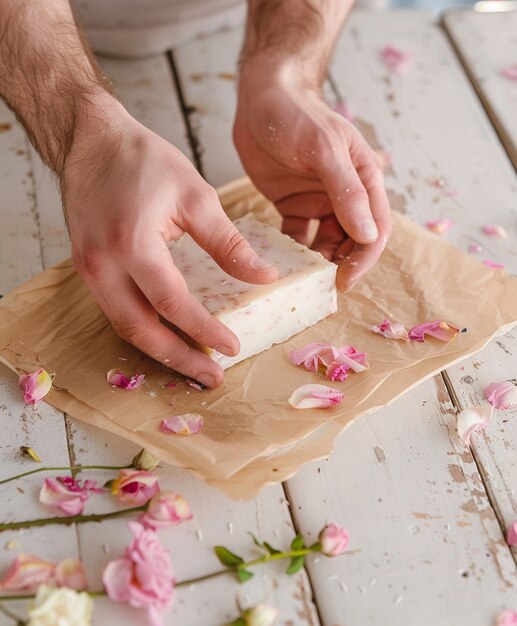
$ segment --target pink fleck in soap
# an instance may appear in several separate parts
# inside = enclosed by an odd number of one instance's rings
[[[261,257],[279,269],[279,279],[272,285],[258,285],[246,283],[227,275],[205,251],[194,242],[189,235],[184,235],[179,241],[168,244],[176,265],[183,274],[192,293],[210,312],[232,330],[240,341],[240,353],[234,357],[228,357],[214,350],[209,355],[225,369],[288,339],[297,333],[315,324],[337,310],[337,297],[335,283],[336,265],[272,227],[257,220],[251,213],[233,223]]]

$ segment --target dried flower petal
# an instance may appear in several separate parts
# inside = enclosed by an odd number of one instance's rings
[[[386,45],[381,52],[381,58],[385,65],[395,72],[401,74],[407,71],[411,63],[412,59],[411,55],[399,49],[392,45]]]
[[[111,384],[120,388],[130,390],[136,389],[138,387],[142,384],[145,378],[145,375],[136,373],[130,377],[125,376],[120,370],[112,369],[107,372],[107,381]]]
[[[334,108],[334,111],[339,114],[343,117],[349,122],[354,123],[355,121],[355,116],[352,110],[348,104],[345,100],[340,100]]]
[[[188,378],[186,378],[186,383],[191,387],[199,391],[205,390],[206,386],[199,382],[195,380]]]
[[[348,372],[350,368],[347,365],[334,362],[327,368],[325,378],[334,382],[338,381],[343,382],[348,376]]]
[[[512,610],[504,610],[497,616],[496,626],[517,626],[517,612]]]
[[[402,323],[397,323],[393,324],[386,319],[381,323],[382,324],[367,327],[370,331],[381,335],[389,339],[401,340],[406,341],[410,341],[407,330],[405,328]]]
[[[501,263],[488,259],[484,259],[486,260],[483,260],[483,264],[493,269],[505,269],[505,265]]]
[[[471,244],[470,246],[469,244],[468,251],[469,253],[474,254],[481,252],[483,248],[482,247],[481,245],[477,244]]]
[[[71,516],[82,513],[86,502],[88,500],[91,489],[81,486],[78,481],[70,477],[58,477],[45,479],[39,495],[40,502],[66,515]]]
[[[169,417],[162,420],[160,427],[161,432],[166,433],[172,433],[182,435],[198,434],[202,430],[204,418],[200,415],[195,413],[189,413],[191,414],[186,414]]]
[[[30,374],[24,375],[20,375],[18,383],[24,394],[24,400],[27,404],[34,405],[40,401],[51,391],[53,376],[49,375],[47,371],[41,368],[40,368]]]
[[[410,340],[422,342],[425,340],[425,336],[429,335],[444,342],[449,342],[453,341],[459,332],[459,329],[454,327],[446,322],[438,320],[436,321],[428,322],[420,324],[412,328],[409,332],[409,336]]]
[[[484,394],[488,401],[495,407],[503,410],[517,406],[517,386],[509,381],[504,381],[502,382],[490,384],[484,388]]]
[[[310,343],[299,349],[293,350],[289,353],[289,357],[292,362],[297,365],[302,365],[309,371],[316,373],[319,370],[320,362],[323,363],[322,359],[329,362],[326,365],[327,368],[333,360],[334,354],[333,345],[326,343]]]
[[[490,423],[493,412],[493,407],[484,406],[465,409],[458,414],[457,421],[457,427],[459,436],[465,445],[469,446],[472,433],[486,428]]]
[[[41,458],[39,456],[33,448],[28,446],[21,446],[20,449],[21,453],[25,456],[26,456],[39,463],[41,462]]]
[[[445,218],[427,222],[426,221],[425,227],[436,234],[443,234],[447,232],[451,229],[453,225],[453,221],[448,218]]]
[[[345,365],[355,373],[359,373],[368,369],[369,369],[369,365],[366,353],[360,353],[352,346],[346,345],[338,348],[334,348],[334,362],[336,363]]]
[[[299,409],[322,408],[327,408],[341,403],[344,397],[342,392],[324,385],[312,384],[306,384],[296,389],[289,399],[289,403],[295,408]]]
[[[506,67],[501,70],[501,74],[505,77],[512,80],[517,80],[517,64],[513,64],[511,65]]]
[[[516,519],[513,523],[508,526],[506,536],[506,540],[509,546],[517,546],[517,521]]]
[[[483,225],[483,232],[487,235],[496,238],[508,238],[508,233],[502,226],[498,225],[491,224]]]

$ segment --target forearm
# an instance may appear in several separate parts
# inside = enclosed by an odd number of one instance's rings
[[[304,78],[307,82],[319,86],[323,81],[334,44],[345,19],[355,0],[248,0],[248,16],[245,41],[242,53],[241,64],[243,73],[256,72],[261,66],[267,75],[285,67],[291,68],[294,66],[303,70]]]
[[[76,131],[86,111],[95,106],[95,102],[107,97],[109,85],[102,75],[91,52],[83,42],[75,24],[68,0],[0,0],[0,93],[15,112],[45,163],[59,175],[62,171]]]

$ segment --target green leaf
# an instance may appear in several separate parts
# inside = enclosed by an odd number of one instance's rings
[[[248,532],[248,533],[252,538],[253,541],[256,546],[263,550],[266,550],[265,545],[257,539],[257,538],[252,532]]]
[[[247,570],[243,568],[239,567],[237,571],[237,577],[240,583],[243,583],[251,579],[254,575],[254,573]]]
[[[106,489],[111,491],[113,483],[114,483],[115,479],[112,479],[108,481],[102,486]]]
[[[297,556],[292,558],[289,566],[286,571],[286,574],[291,575],[295,574],[303,568],[305,560],[305,556]]]
[[[310,546],[309,545],[309,549],[313,552],[321,552],[322,548],[321,543],[318,541],[316,542]]]
[[[297,534],[295,538],[293,540],[291,544],[291,549],[294,550],[299,550],[303,548],[305,544],[303,536],[299,534]]]
[[[217,557],[222,564],[228,567],[234,567],[238,566],[244,562],[240,556],[236,555],[229,550],[223,546],[217,546],[213,548]]]
[[[272,546],[267,542],[264,542],[264,546],[269,553],[269,554],[273,555],[276,554],[280,554],[281,552],[282,551],[278,550]]]

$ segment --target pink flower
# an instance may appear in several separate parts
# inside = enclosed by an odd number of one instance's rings
[[[324,528],[320,533],[319,538],[322,552],[328,556],[337,556],[343,554],[347,549],[349,542],[349,534],[345,529],[333,523],[331,523]]]
[[[48,374],[44,369],[40,368],[29,375],[20,375],[18,383],[24,394],[24,401],[28,404],[33,405],[42,400],[51,390],[53,377]]]
[[[509,546],[517,546],[517,519],[516,521],[509,525],[507,529],[506,540]]]
[[[344,397],[342,392],[324,385],[312,384],[308,384],[302,386],[295,390],[289,399],[291,406],[297,409],[326,408],[340,404]]]
[[[135,608],[144,608],[148,610],[150,620],[153,626],[159,626],[162,622],[158,612],[169,605],[172,600],[175,582],[169,554],[159,541],[155,532],[145,528],[140,523],[130,522],[129,527],[135,537],[131,543],[126,549],[123,557],[109,562],[104,571],[102,579],[107,593],[112,601],[126,603]]]
[[[20,554],[11,564],[0,583],[0,590],[11,591],[35,590],[42,584],[55,585],[59,587],[66,587],[76,589],[85,589],[87,585],[84,567],[79,561],[72,559],[67,559],[57,564],[43,560],[36,556],[24,554]]]
[[[160,427],[161,432],[166,433],[171,433],[183,435],[197,434],[202,430],[203,424],[203,418],[200,414],[185,414],[166,418],[162,420]]]
[[[504,68],[501,70],[501,74],[505,77],[512,80],[517,80],[517,64],[513,64]]]
[[[355,121],[355,115],[351,108],[345,100],[340,100],[334,108],[334,111],[339,114],[343,117],[349,122],[354,123]]]
[[[158,477],[151,472],[142,470],[124,469],[119,472],[118,477],[111,483],[111,491],[113,495],[116,495],[119,501],[132,504],[136,506],[141,506],[150,500],[155,494],[159,492]]]
[[[492,405],[499,409],[503,409],[503,410],[517,406],[517,387],[511,381],[504,381],[502,382],[490,384],[484,388],[484,392],[485,396]]]
[[[174,492],[160,492],[151,499],[148,505],[146,512],[141,516],[139,521],[145,526],[154,530],[192,519],[193,515],[187,502],[182,496]]]
[[[471,244],[470,246],[469,244],[468,251],[469,253],[474,254],[481,252],[483,248],[482,247],[481,245],[477,244]]]
[[[443,234],[447,232],[451,229],[453,225],[453,220],[446,218],[440,219],[432,221],[426,222],[425,227],[436,234]]]
[[[408,333],[404,326],[400,323],[393,324],[386,319],[384,319],[382,323],[378,325],[370,326],[368,328],[370,331],[381,335],[389,339],[401,340],[405,341],[409,341]]]
[[[483,226],[483,232],[487,235],[496,238],[508,238],[509,235],[505,229],[498,225],[488,224]]]
[[[517,626],[517,612],[512,610],[504,610],[497,616],[496,626]]]
[[[395,72],[401,74],[408,70],[412,60],[411,54],[404,52],[392,45],[386,45],[381,52],[381,58],[385,65]]]
[[[484,261],[483,259],[483,264],[492,269],[505,269],[505,265],[501,263],[489,259],[485,259]]]
[[[46,478],[39,495],[40,502],[63,513],[68,516],[78,515],[83,511],[86,501],[88,500],[90,491],[100,491],[95,488],[95,482],[91,481],[86,481],[88,485],[81,486],[79,482],[70,477]]]
[[[409,336],[410,340],[422,342],[425,340],[425,336],[428,335],[444,342],[449,342],[453,341],[459,332],[459,329],[454,327],[446,322],[438,320],[436,321],[428,322],[420,324],[412,328],[409,332]]]
[[[145,379],[145,375],[136,373],[130,377],[126,377],[120,370],[112,369],[107,372],[107,380],[111,385],[119,387],[124,389],[131,390],[135,389],[141,385]]]
[[[486,428],[490,423],[493,412],[493,407],[484,406],[465,409],[458,414],[457,419],[457,427],[459,436],[466,446],[470,446],[470,437],[475,432]]]

